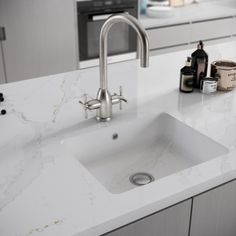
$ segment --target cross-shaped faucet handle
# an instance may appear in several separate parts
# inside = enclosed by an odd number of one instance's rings
[[[87,102],[88,98],[87,100],[87,94],[82,95],[84,96],[84,102],[80,101],[78,102],[83,106],[85,113],[85,119],[88,119],[88,109]]]

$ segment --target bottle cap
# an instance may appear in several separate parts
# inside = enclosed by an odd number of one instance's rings
[[[200,40],[198,44],[198,49],[203,49],[204,46],[203,41]]]
[[[192,58],[191,57],[187,57],[186,64],[186,66],[191,66]]]

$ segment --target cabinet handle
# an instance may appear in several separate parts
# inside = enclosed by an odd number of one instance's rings
[[[105,20],[111,16],[113,14],[105,14],[103,15],[96,15],[92,16],[92,20],[94,21],[98,21]]]
[[[0,41],[5,41],[6,39],[5,27],[0,27]]]

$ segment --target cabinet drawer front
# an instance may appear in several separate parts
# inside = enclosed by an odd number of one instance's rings
[[[190,41],[190,28],[189,24],[184,25],[174,26],[161,28],[151,29],[147,31],[149,36],[150,44],[150,49],[155,49],[172,46],[178,45],[182,44],[187,43]]]
[[[191,41],[194,42],[200,40],[212,39],[217,38],[228,36],[232,35],[233,19],[234,18],[226,18],[228,19],[223,19],[211,21],[206,21],[192,24],[191,33]]]
[[[232,25],[233,31],[233,35],[236,35],[236,16],[233,20],[233,27]]]
[[[113,232],[106,234],[106,236],[188,236],[189,223],[190,217],[191,203],[191,199],[181,203],[177,205],[171,207],[155,214],[147,217],[143,219],[124,227]]]

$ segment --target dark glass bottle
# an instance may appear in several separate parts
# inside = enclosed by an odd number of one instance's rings
[[[192,58],[188,57],[186,63],[186,65],[181,69],[180,74],[180,82],[179,89],[180,91],[185,93],[189,93],[193,92],[194,86],[194,72],[191,66],[191,59]]]
[[[208,62],[208,55],[204,50],[204,45],[202,41],[199,41],[196,51],[192,53],[192,67],[194,71],[194,87],[196,88],[200,88],[200,81],[202,77],[206,77],[207,76]]]

